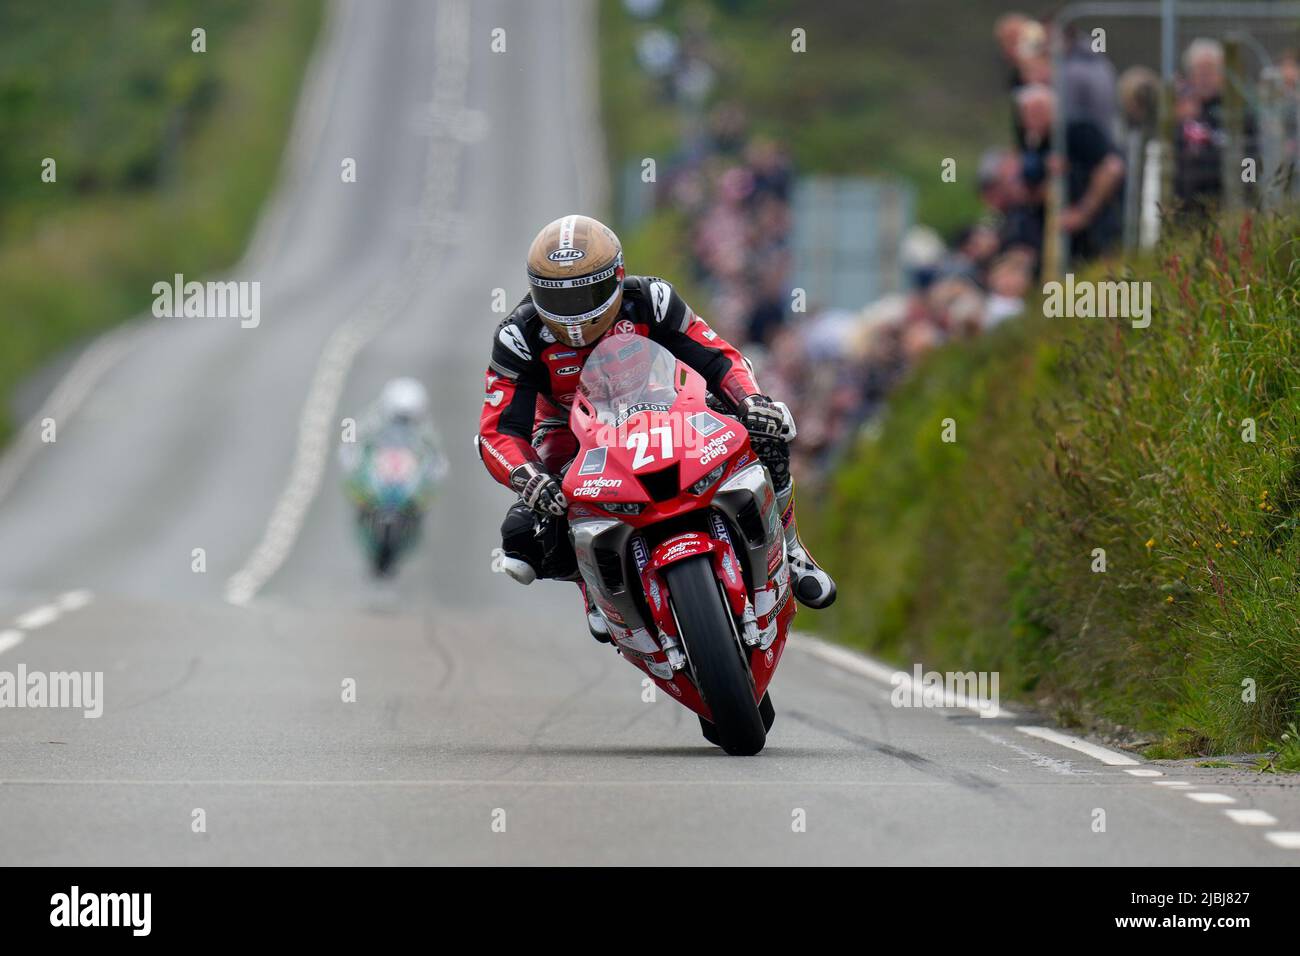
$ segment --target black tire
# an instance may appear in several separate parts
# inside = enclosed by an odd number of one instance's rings
[[[719,744],[729,755],[748,756],[761,752],[766,740],[766,730],[753,694],[753,686],[707,556],[699,556],[668,566],[666,576],[671,600],[682,632],[681,636],[701,692],[711,711]]]
[[[390,575],[394,566],[397,550],[395,546],[395,530],[391,524],[385,522],[376,531],[377,537],[372,562],[372,569],[375,576],[382,578]]]

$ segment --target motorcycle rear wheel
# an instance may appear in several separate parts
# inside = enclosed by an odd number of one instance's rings
[[[665,572],[672,603],[689,659],[701,692],[711,711],[719,745],[731,756],[750,756],[759,753],[765,745],[766,731],[741,646],[736,637],[714,575],[712,564],[707,556],[698,556],[670,565]]]

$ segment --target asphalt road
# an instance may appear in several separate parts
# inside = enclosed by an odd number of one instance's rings
[[[772,688],[778,714],[766,752],[754,759],[729,759],[700,739],[695,719],[672,700],[643,701],[639,672],[587,636],[575,588],[547,582],[525,589],[488,569],[507,494],[489,481],[472,450],[497,287],[520,296],[523,251],[538,225],[566,212],[604,208],[590,2],[353,2],[338,6],[307,85],[285,181],[235,278],[262,282],[262,324],[250,330],[229,319],[149,320],[91,350],[52,399],[60,412],[57,444],[11,449],[0,489],[0,670],[104,672],[103,716],[58,709],[0,709],[0,864],[470,863],[1289,864],[1300,856],[1268,833],[1300,831],[1300,792],[1285,779],[1182,765],[1114,766],[1016,729],[1032,719],[890,706],[887,685],[800,647],[789,651]],[[427,544],[389,585],[370,581],[352,537],[332,455],[340,418],[358,415],[387,378],[413,373],[430,385],[453,471],[431,514]],[[357,160],[358,182],[341,182],[343,158]],[[505,28],[507,52],[491,53],[491,30]],[[206,571],[194,571],[194,548],[204,548]]]

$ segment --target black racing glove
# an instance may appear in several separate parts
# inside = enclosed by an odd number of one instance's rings
[[[741,401],[738,411],[742,422],[752,436],[774,438],[789,442],[796,436],[796,428],[792,416],[785,404],[781,402],[775,402],[766,396],[757,394],[748,396]]]
[[[534,463],[526,463],[513,469],[510,476],[511,485],[525,503],[537,514],[545,516],[562,516],[566,513],[567,503],[563,494],[561,480]]]

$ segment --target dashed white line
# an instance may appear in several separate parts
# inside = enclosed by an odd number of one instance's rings
[[[792,633],[789,638],[788,645],[839,668],[893,687],[901,687],[910,697],[914,680],[908,672],[887,665],[855,651],[829,643],[802,633]],[[944,691],[943,707],[962,708],[978,713],[982,716],[1015,717],[1014,713],[1001,706],[997,706],[950,691]]]
[[[1018,732],[1080,752],[1108,766],[1123,767],[1126,774],[1143,779],[1157,786],[1184,793],[1189,799],[1201,804],[1218,806],[1237,803],[1236,798],[1220,792],[1196,790],[1190,781],[1165,778],[1164,772],[1148,767],[1137,766],[1141,761],[1066,733],[1040,726],[1016,726]],[[899,674],[910,684],[911,676],[854,651],[828,643],[804,634],[791,634],[790,645],[835,667],[878,682],[896,686],[900,681]],[[1223,812],[1228,819],[1243,826],[1274,826],[1279,821],[1265,810],[1255,809],[1226,808]],[[1300,831],[1274,831],[1265,834],[1267,841],[1280,848],[1300,850]],[[1017,749],[1015,745],[994,736],[976,731],[979,735]],[[978,709],[978,705],[966,704],[971,709]],[[1039,764],[1060,771],[1049,764]],[[1004,708],[1001,714],[1010,715]]]
[[[1228,795],[1216,792],[1189,792],[1185,794],[1187,798],[1199,803],[1208,804],[1228,804],[1235,803],[1236,799]]]
[[[62,613],[61,609],[55,604],[48,604],[39,606],[22,614],[15,619],[14,624],[20,629],[28,631],[38,629],[47,625],[58,619]]]
[[[47,443],[42,440],[43,423],[46,418],[53,420],[58,428],[63,428],[79,409],[96,385],[134,347],[143,325],[129,324],[120,326],[101,336],[83,352],[71,369],[61,380],[42,406],[17,434],[10,448],[0,459],[0,499],[4,498],[16,485],[21,474],[36,455]]]
[[[1041,739],[1084,753],[1109,766],[1138,765],[1139,761],[1127,755],[1116,752],[1092,743],[1075,736],[1062,733],[1049,728],[1034,726],[1016,726],[1016,730],[1029,736]]]
[[[1224,810],[1225,815],[1237,823],[1250,826],[1272,826],[1278,823],[1277,818],[1262,810],[1256,809],[1243,809],[1232,808]]]
[[[437,246],[455,234],[452,221],[461,145],[443,129],[430,145],[424,192],[421,199],[418,220],[422,232],[410,246],[403,281],[386,283],[366,309],[343,323],[330,336],[321,355],[300,417],[296,448],[288,480],[273,507],[264,534],[246,563],[225,583],[224,598],[232,604],[245,605],[253,599],[290,556],[324,478],[334,443],[333,418],[357,354],[383,329],[438,259]],[[434,109],[437,116],[459,115],[465,104],[469,66],[469,8],[464,1],[440,4],[435,39]]]
[[[57,599],[58,606],[65,612],[73,612],[87,606],[92,600],[94,595],[90,591],[82,589],[66,592]]]
[[[70,613],[84,607],[93,600],[93,593],[87,590],[74,590],[62,594],[54,602],[38,606],[21,614],[15,619],[13,628],[0,631],[0,653],[10,650],[23,642],[27,633],[46,626],[61,617],[65,612]]]

